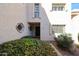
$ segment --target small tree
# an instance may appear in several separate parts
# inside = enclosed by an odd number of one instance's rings
[[[58,46],[62,48],[69,49],[72,45],[73,42],[71,38],[68,34],[62,34],[58,36]]]

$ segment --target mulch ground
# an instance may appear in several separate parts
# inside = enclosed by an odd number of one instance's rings
[[[79,56],[79,48],[76,48],[75,52],[74,50],[74,54],[69,52],[69,51],[64,50],[58,47],[56,42],[54,42],[56,41],[52,42],[56,49],[60,50],[59,51],[62,55],[63,56]]]

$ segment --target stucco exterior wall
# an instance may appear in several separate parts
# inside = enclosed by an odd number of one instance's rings
[[[45,41],[49,40],[47,41],[51,40],[55,40],[53,38],[54,34],[50,33],[53,31],[49,29],[51,29],[50,25],[51,25],[47,16],[46,11],[43,7],[43,6],[40,5],[40,17],[38,18],[34,18],[34,13],[33,15],[34,11],[34,4],[33,3],[21,4],[23,3],[15,4],[17,3],[11,4],[6,3],[4,4],[0,4],[0,12],[1,10],[0,15],[0,43],[3,43],[4,42],[13,40],[18,39],[24,36],[29,36],[29,30],[28,26],[29,28],[28,22],[40,22],[40,36],[41,34],[40,39]],[[24,25],[24,31],[23,29],[22,33],[19,33],[16,29],[17,22],[18,23],[23,23]]]
[[[61,1],[63,2],[59,1],[53,1],[49,3],[43,3],[44,9],[46,9],[46,13],[48,17],[49,21],[51,24],[52,25],[65,25],[65,27],[64,32],[67,33],[71,33],[71,20],[72,22],[71,17],[71,3],[69,2]],[[52,3],[65,3],[65,7],[63,11],[53,11],[52,8]]]
[[[78,33],[79,35],[79,13],[78,15],[72,18],[72,40],[74,40],[74,43],[79,44]]]
[[[26,7],[25,9],[26,5],[24,4],[10,4],[4,3],[6,4],[0,4],[0,43],[1,43],[12,40],[21,38],[22,37],[28,35],[28,26],[26,22],[27,22],[26,19],[27,19],[26,12]],[[24,29],[22,33],[19,33],[16,29],[17,22],[18,23],[23,23],[24,25]]]
[[[16,3],[10,4],[7,3],[3,4],[4,3],[0,4],[0,43],[1,43],[12,40],[21,38],[21,37],[25,36],[29,36],[30,34],[29,27],[28,23],[31,22],[40,22],[40,39],[46,41],[54,40],[54,36],[55,36],[52,29],[52,25],[55,24],[62,24],[66,25],[65,28],[65,32],[67,33],[71,33],[72,28],[71,27],[71,7],[70,9],[71,5],[71,4],[67,2],[67,3],[64,1],[60,2],[62,1],[51,0],[51,2],[49,3],[41,3],[40,6],[40,14],[39,18],[34,18],[34,3],[25,3],[27,4],[23,3],[25,4],[21,3],[17,4],[18,3],[14,4]],[[52,11],[52,3],[66,3],[65,10],[63,11]],[[19,33],[16,29],[17,22],[18,23],[23,23],[24,25],[24,31],[23,29],[22,33]]]
[[[39,16],[39,18],[35,18],[34,15],[34,4],[30,3],[32,4],[28,4],[28,8],[27,6],[28,10],[27,8],[28,12],[28,20],[26,21],[31,22],[40,22],[40,39],[46,41],[54,40],[54,33],[53,35],[51,28],[50,30],[51,26],[50,28],[51,24],[52,23],[50,23],[46,12],[47,12],[45,8],[44,9],[44,5],[43,7],[41,2],[39,9],[40,7],[39,13],[40,11]]]

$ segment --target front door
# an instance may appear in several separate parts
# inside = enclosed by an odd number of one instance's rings
[[[40,26],[36,26],[35,32],[35,36],[38,37],[40,37]]]
[[[32,37],[40,38],[40,23],[29,23],[30,35]]]

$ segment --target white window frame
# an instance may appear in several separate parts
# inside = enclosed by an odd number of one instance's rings
[[[53,31],[56,33],[64,33],[65,32],[65,25],[52,25]],[[53,26],[58,26],[59,27],[59,26],[64,26],[62,28],[63,31],[61,32],[61,31],[59,31],[60,30],[59,28],[58,29],[54,29],[54,27]],[[61,28],[61,27],[60,27]],[[59,30],[58,30],[59,29]],[[55,31],[54,30],[55,30]],[[56,31],[57,30],[57,31]],[[58,31],[59,31],[59,32]]]
[[[65,9],[65,3],[52,3],[52,11],[64,11]],[[55,8],[56,8],[56,9],[55,10]]]
[[[39,18],[40,16],[40,4],[39,3],[35,3],[34,6],[34,18]],[[35,4],[38,4],[38,7],[36,8]]]

